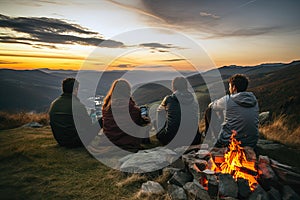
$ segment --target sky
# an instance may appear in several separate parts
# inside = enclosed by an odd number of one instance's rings
[[[300,0],[224,0],[220,1],[206,0],[129,0],[125,1],[117,0],[81,1],[31,0],[24,1],[10,0],[1,0],[0,5],[0,68],[21,69],[32,69],[41,68],[73,70],[87,69],[98,70],[130,70],[134,69],[153,70],[206,70],[227,65],[251,66],[266,63],[289,62],[300,59]]]

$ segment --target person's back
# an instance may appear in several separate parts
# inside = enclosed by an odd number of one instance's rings
[[[58,143],[63,146],[80,146],[81,142],[78,136],[77,132],[73,118],[72,109],[72,95],[70,94],[64,93],[54,101],[51,105],[49,113],[50,119],[50,123],[52,130],[54,136]]]
[[[239,141],[241,141],[241,146],[246,146],[255,147],[258,139],[258,113],[259,111],[257,101],[255,97],[252,92],[241,92],[236,94],[231,95],[228,99],[226,110],[226,122],[223,126],[222,130],[226,132],[230,130],[235,130],[238,134],[234,137]]]
[[[156,136],[159,141],[164,145],[169,143],[177,136],[178,136],[175,142],[174,140],[173,142],[175,146],[180,146],[182,145],[187,146],[191,144],[200,144],[200,135],[198,132],[198,105],[192,93],[187,90],[187,83],[185,79],[181,77],[178,77],[173,80],[173,89],[174,93],[164,98],[158,109],[158,124],[161,121],[165,121],[163,116],[166,111],[166,121],[164,127],[158,132]]]
[[[258,139],[258,118],[259,110],[257,100],[255,96],[252,92],[247,92],[246,90],[248,86],[248,78],[244,75],[240,74],[236,74],[229,79],[229,89],[230,95],[227,95],[211,103],[209,106],[214,112],[219,111],[224,111],[224,122],[221,126],[221,128],[216,145],[216,147],[228,146],[231,135],[233,130],[237,132],[236,139],[241,142],[241,146],[246,146],[255,147],[257,143]]]
[[[131,88],[129,84],[126,80],[120,79],[114,82],[105,98],[102,110],[103,118],[103,131],[107,138],[115,145],[121,148],[132,152],[136,152],[141,148],[140,143],[141,145],[140,130],[141,126],[150,122],[142,118],[140,108],[136,105],[134,101],[131,97]],[[136,127],[132,126],[136,125]]]
[[[52,102],[49,110],[50,124],[54,137],[59,145],[69,147],[78,147],[84,144],[88,144],[97,134],[100,128],[97,124],[93,125],[84,105],[80,101],[77,97],[78,88],[79,84],[74,78],[68,78],[63,81],[62,87],[63,89],[63,94]],[[75,125],[74,118],[76,117],[78,122],[79,120],[80,124]],[[79,138],[79,131],[83,137]]]

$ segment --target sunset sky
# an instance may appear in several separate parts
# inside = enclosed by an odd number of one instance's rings
[[[134,69],[161,70],[171,68],[178,70],[205,70],[226,65],[254,65],[273,62],[288,62],[300,59],[300,0],[224,0],[220,1],[202,0],[125,0],[72,1],[30,0],[26,1],[2,0],[0,4],[0,68],[23,69],[32,69],[39,68],[60,69],[127,70]]]

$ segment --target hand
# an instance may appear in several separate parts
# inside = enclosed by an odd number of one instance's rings
[[[143,121],[147,124],[149,124],[151,121],[151,119],[147,116],[142,116]]]

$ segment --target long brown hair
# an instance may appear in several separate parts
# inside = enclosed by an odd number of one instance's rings
[[[111,106],[112,98],[114,99],[125,98],[129,99],[131,95],[131,87],[128,81],[124,79],[118,79],[113,82],[111,87],[106,96],[104,99],[104,102],[102,108],[104,110],[109,110]]]

